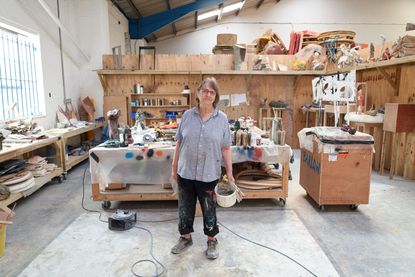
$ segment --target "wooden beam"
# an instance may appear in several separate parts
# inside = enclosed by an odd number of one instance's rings
[[[216,23],[217,21],[218,23],[219,19],[220,21],[223,15],[223,3],[220,3],[218,9],[219,9],[219,13],[216,18]]]
[[[259,9],[263,3],[264,1],[265,0],[261,0],[257,3],[256,8],[257,9]]]
[[[112,0],[111,3],[125,16],[128,20],[129,18],[126,14],[124,10],[122,9],[121,8],[117,2],[115,1],[117,0]]]
[[[142,16],[138,9],[131,0],[126,0],[129,5],[134,11],[138,17],[138,18],[142,18]]]
[[[240,5],[242,6],[236,11],[236,16],[239,16],[239,14],[243,7],[245,3],[245,0],[241,0],[241,2],[244,2]]]
[[[177,31],[176,26],[174,22],[171,23],[174,35],[178,34],[177,33]],[[170,1],[168,0],[166,0],[166,5],[167,3],[168,10],[172,10],[171,9]]]

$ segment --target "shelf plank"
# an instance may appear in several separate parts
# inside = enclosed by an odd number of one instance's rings
[[[139,109],[144,108],[190,108],[190,105],[164,105],[160,106],[131,106],[131,108],[141,108]]]
[[[325,75],[331,75],[335,74],[339,72],[348,72],[355,69],[359,71],[362,70],[406,64],[415,63],[415,55],[401,58],[397,58],[390,60],[384,61],[380,61],[372,63],[362,64],[355,67],[341,69],[329,71],[315,71],[311,70],[303,71],[254,71],[250,70],[244,71],[227,70],[221,71],[177,71],[155,70],[96,70],[99,75],[260,75],[266,75],[264,76],[273,75],[289,76],[306,75],[318,76]]]
[[[44,139],[37,140],[31,143],[23,143],[19,144],[15,143],[11,144],[12,143],[3,143],[3,148],[0,152],[0,162],[1,162],[15,158],[20,156],[24,154],[46,146],[51,145],[55,142],[59,140],[59,136],[55,136]]]
[[[191,93],[150,93],[136,94],[132,93],[134,94],[129,94],[130,96],[139,97],[150,97],[169,96],[181,96],[185,97],[190,96]]]
[[[88,126],[77,128],[73,128],[55,129],[51,129],[47,131],[49,133],[58,136],[60,136],[65,139],[68,138],[76,136],[86,132],[94,130],[98,128],[103,127],[104,123],[102,122],[96,122],[92,123],[87,125]]]
[[[267,75],[265,76],[272,75],[280,75],[285,76],[294,75],[292,76],[299,75],[313,75],[318,76],[324,74],[324,71],[263,71],[236,71],[232,70],[218,71],[173,71],[151,70],[152,71],[144,70],[97,70],[98,75]]]
[[[68,160],[66,162],[65,170],[67,171],[71,169],[74,166],[87,159],[89,155],[89,154],[87,151],[86,153],[78,156],[68,156]]]

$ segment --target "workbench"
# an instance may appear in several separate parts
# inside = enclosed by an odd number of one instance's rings
[[[14,158],[21,158],[26,159],[30,157],[32,152],[38,149],[50,146],[54,148],[56,160],[57,168],[45,176],[35,178],[35,185],[27,190],[22,192],[12,193],[7,199],[0,201],[0,206],[7,206],[13,203],[23,197],[27,197],[39,189],[54,178],[57,177],[59,178],[59,182],[62,182],[63,165],[62,154],[63,149],[61,143],[60,138],[56,136],[51,136],[48,138],[36,140],[30,143],[19,143],[7,144],[3,143],[3,148],[0,152],[0,163]]]
[[[77,136],[81,136],[87,133],[87,132],[94,131],[98,129],[103,127],[104,123],[102,122],[89,122],[86,126],[82,127],[74,128],[76,127],[58,129],[58,128],[47,130],[48,134],[60,137],[61,149],[63,149],[62,153],[63,169],[65,174],[74,166],[87,159],[88,157],[88,151],[85,151],[85,153],[78,156],[68,156],[67,151],[68,140]]]
[[[171,164],[174,152],[174,147],[167,145],[159,145],[148,148],[144,147],[109,148],[99,147],[90,150],[89,155],[91,176],[92,198],[95,201],[103,201],[103,208],[109,208],[111,204],[110,201],[137,201],[160,200],[177,200],[171,188],[168,189],[164,188],[169,182],[169,178],[171,174]],[[292,151],[289,145],[262,145],[248,148],[244,148],[240,146],[231,146],[232,163],[239,163],[247,161],[267,163],[278,163],[282,164],[282,169],[281,188],[265,190],[251,190],[243,189],[245,195],[245,199],[263,199],[270,198],[279,199],[284,206],[288,193],[289,163]],[[118,190],[105,190],[109,184],[125,184],[126,188]]]

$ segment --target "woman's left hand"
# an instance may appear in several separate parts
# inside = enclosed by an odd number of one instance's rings
[[[235,184],[235,180],[233,176],[234,175],[227,175],[228,180],[228,184]]]

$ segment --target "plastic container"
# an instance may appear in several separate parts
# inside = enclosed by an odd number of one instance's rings
[[[217,200],[218,205],[222,207],[229,207],[233,206],[236,202],[236,192],[237,188],[235,184],[231,184],[230,187],[231,185],[232,194],[228,195],[222,195],[218,193],[219,187],[225,185],[220,183],[215,186],[215,192]]]

